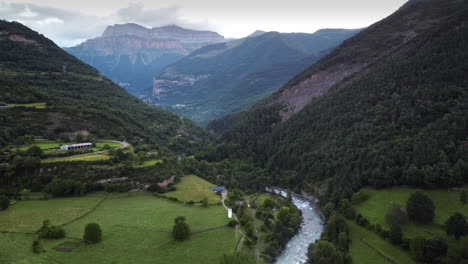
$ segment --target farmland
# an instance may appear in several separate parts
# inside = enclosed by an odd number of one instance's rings
[[[147,193],[127,193],[123,194],[97,194],[89,196],[46,200],[19,201],[6,211],[0,212],[0,222],[8,221],[4,231],[13,231],[21,233],[0,233],[0,246],[7,249],[8,254],[0,254],[0,263],[30,263],[34,264],[51,263],[82,263],[83,259],[92,259],[94,263],[190,263],[218,263],[220,256],[224,253],[233,253],[239,238],[233,229],[225,226],[228,221],[225,209],[220,206],[210,206],[206,208],[186,206],[180,203],[159,198]],[[34,235],[22,232],[31,232],[38,228],[43,219],[52,219],[53,224],[61,224],[66,233],[66,238],[57,240],[44,240],[43,245],[46,252],[38,255],[31,253],[31,245]],[[71,252],[60,252],[53,249],[57,245],[66,242],[76,242],[81,239],[85,225],[91,222],[98,222],[103,231],[103,241],[95,245],[91,245],[76,243],[80,246]],[[183,242],[176,242],[172,239],[170,231],[173,225],[173,219],[178,216],[185,216],[192,232],[191,238]]]

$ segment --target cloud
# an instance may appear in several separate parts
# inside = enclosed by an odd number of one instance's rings
[[[170,6],[157,9],[149,9],[140,3],[133,3],[109,15],[105,16],[90,15],[80,12],[28,3],[0,3],[0,17],[10,21],[14,20],[24,24],[56,42],[58,45],[64,47],[76,45],[88,39],[100,36],[108,25],[127,23],[136,23],[148,27],[155,27],[173,24],[193,29],[199,29],[208,30],[214,27],[203,21],[191,21],[183,19],[178,6]]]

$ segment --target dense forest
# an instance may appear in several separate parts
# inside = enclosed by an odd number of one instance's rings
[[[397,185],[407,185],[430,188],[459,185],[468,180],[465,143],[468,133],[467,118],[468,104],[467,89],[468,53],[466,48],[468,44],[467,5],[454,1],[458,9],[446,20],[430,30],[426,30],[400,49],[396,55],[386,59],[355,77],[356,81],[334,90],[309,104],[300,112],[287,121],[280,123],[282,106],[257,107],[233,119],[236,125],[221,136],[220,142],[233,146],[231,154],[238,157],[251,156],[268,168],[276,168],[286,171],[294,171],[293,176],[286,179],[289,186],[299,186],[305,182],[317,182],[325,180],[342,183],[329,190],[337,200],[344,196],[349,198],[352,192],[363,186],[368,185],[380,188]],[[222,120],[211,125],[224,129]]]

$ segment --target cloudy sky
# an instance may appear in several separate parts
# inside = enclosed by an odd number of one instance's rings
[[[257,30],[288,32],[313,32],[322,28],[358,28],[365,27],[391,14],[407,1],[405,0],[234,0],[142,0],[138,1],[124,0],[56,0],[0,0],[0,19],[19,21],[50,38],[61,46],[70,46],[78,44],[87,39],[100,36],[107,25],[133,22],[149,27],[154,27],[172,24],[194,29],[211,30],[218,32],[226,37],[241,38]]]

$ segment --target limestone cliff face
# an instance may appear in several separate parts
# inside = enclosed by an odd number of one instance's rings
[[[108,26],[102,35],[102,37],[120,36],[124,36],[129,35],[147,39],[168,39],[175,40],[179,41],[183,43],[216,43],[224,41],[224,37],[219,34],[215,32],[205,31],[199,31],[187,29],[182,28],[174,25],[155,28],[149,29],[136,24],[119,24],[112,26]]]
[[[93,39],[88,40],[72,48],[65,48],[65,50],[87,63],[97,68],[105,75],[117,83],[124,84],[124,88],[134,94],[139,94],[140,91],[152,86],[152,77],[166,66],[176,61],[189,54],[193,51],[206,45],[224,42],[224,37],[215,32],[191,30],[182,28],[177,26],[168,26],[149,29],[136,24],[122,24],[118,25],[108,26],[101,36]]]

